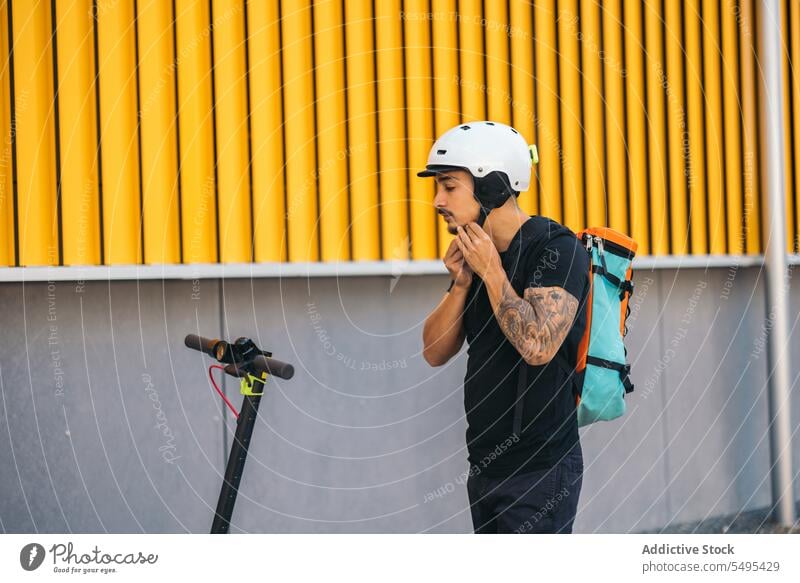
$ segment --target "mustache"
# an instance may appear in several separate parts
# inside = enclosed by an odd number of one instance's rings
[[[437,210],[437,213],[442,216],[449,217],[447,216],[451,217],[453,216],[452,214],[446,211],[441,210]]]

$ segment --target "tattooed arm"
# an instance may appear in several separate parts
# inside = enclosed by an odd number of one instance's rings
[[[544,365],[553,358],[571,329],[577,314],[579,300],[559,286],[545,287],[530,287],[524,291],[524,299],[519,297],[515,292],[502,269],[495,269],[484,279],[495,316],[503,332],[527,363],[531,365]]]
[[[524,299],[517,295],[507,278],[496,247],[485,231],[473,222],[464,227],[458,226],[456,241],[472,271],[483,280],[496,318],[503,332],[525,361],[532,365],[546,364],[553,358],[569,332],[577,314],[578,300],[561,286],[541,287],[530,287],[524,293]]]

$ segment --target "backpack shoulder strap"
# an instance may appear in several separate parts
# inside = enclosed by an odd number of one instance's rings
[[[534,216],[520,228],[528,227],[520,233],[520,237],[515,238],[508,250],[507,256],[512,256],[512,260],[529,262],[526,258],[530,255],[536,262],[548,243],[558,237],[567,234],[575,235],[568,229],[551,220]],[[513,433],[517,438],[521,438],[523,413],[524,409],[524,397],[527,390],[527,378],[528,364],[520,357],[516,399],[514,408],[513,425]],[[540,229],[544,228],[548,232],[541,234],[536,232],[537,225]],[[543,220],[548,222],[543,225],[538,225],[533,222]],[[553,360],[562,360],[561,355],[557,353]],[[525,277],[524,268],[514,273],[520,273]],[[567,367],[569,363],[560,363]],[[529,247],[534,244],[534,249]]]
[[[530,263],[530,258],[538,259],[547,244],[558,236],[571,232],[562,226],[547,218],[538,216],[533,216],[520,227],[519,235],[514,237],[505,253],[505,263],[509,266],[514,279],[525,277],[525,266]]]

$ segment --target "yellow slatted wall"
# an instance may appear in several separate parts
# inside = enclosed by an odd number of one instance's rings
[[[433,259],[441,256],[452,238],[432,209],[433,183],[416,177],[434,138],[456,124],[488,118],[513,125],[539,149],[541,162],[519,204],[528,212],[546,214],[576,230],[588,225],[608,225],[636,237],[643,255],[761,253],[758,108],[754,0],[701,1],[553,0],[346,0],[183,0],[47,1],[0,0],[0,266]],[[788,252],[797,253],[800,222],[800,0],[781,0]]]

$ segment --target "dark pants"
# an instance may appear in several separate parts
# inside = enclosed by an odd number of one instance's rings
[[[494,478],[474,472],[468,477],[467,486],[474,529],[477,534],[498,533],[571,533],[582,483],[583,465],[582,451],[579,443],[552,468],[515,475],[509,478]]]

